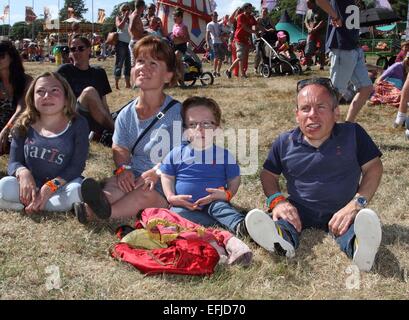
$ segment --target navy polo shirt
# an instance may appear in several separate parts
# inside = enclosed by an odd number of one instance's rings
[[[361,175],[361,167],[366,163],[382,154],[373,141],[360,125],[353,123],[335,124],[330,137],[318,148],[312,146],[305,140],[300,128],[281,134],[274,142],[263,168],[277,175],[283,174],[287,182],[288,198],[297,208],[297,204],[320,216],[331,216],[348,203],[355,195],[359,186]]]
[[[332,6],[341,18],[343,24],[342,27],[334,28],[329,20],[327,35],[327,48],[333,49],[350,50],[357,49],[359,46],[359,29],[347,29],[346,22],[349,15],[346,12],[349,5],[355,5],[355,0],[331,0],[331,4]]]

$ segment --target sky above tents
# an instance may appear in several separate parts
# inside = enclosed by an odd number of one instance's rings
[[[50,10],[52,19],[56,18],[58,14],[58,1],[60,4],[60,9],[64,4],[64,0],[4,0],[0,0],[0,15],[2,15],[5,6],[10,2],[10,21],[11,25],[19,21],[24,21],[25,6],[33,6],[34,2],[34,11],[39,18],[42,18],[44,7],[47,6]],[[109,16],[112,11],[114,6],[125,1],[91,0],[84,0],[85,7],[89,9],[84,18],[92,22],[92,1],[93,3],[94,22],[97,20],[97,13],[99,8],[105,9],[106,15]],[[240,6],[246,2],[251,2],[258,10],[260,5],[260,0],[216,0],[217,6],[217,10],[220,16],[231,13],[239,6]],[[151,3],[151,0],[144,0],[147,4]],[[4,23],[8,23],[7,19]]]

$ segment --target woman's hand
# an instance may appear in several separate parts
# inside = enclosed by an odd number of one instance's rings
[[[149,190],[149,191],[153,190],[154,187],[160,178],[160,176],[156,173],[156,169],[155,168],[151,168],[153,169],[148,170],[143,173],[142,173],[141,177],[144,181],[143,189],[144,191]]]
[[[47,202],[51,197],[53,193],[50,188],[46,185],[43,185],[37,195],[31,203],[27,206],[26,205],[25,211],[30,214],[35,213],[41,212],[44,209]]]
[[[20,169],[18,176],[19,185],[20,201],[24,206],[28,206],[31,202],[33,202],[36,197],[37,190],[35,182],[33,177],[31,173],[28,169],[24,168],[25,169]]]
[[[135,176],[132,170],[124,170],[124,171],[116,176],[117,178],[117,183],[120,189],[124,192],[128,193],[132,191],[137,187],[135,179]]]

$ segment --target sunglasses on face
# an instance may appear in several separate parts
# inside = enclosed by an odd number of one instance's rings
[[[75,52],[77,51],[82,52],[87,49],[86,48],[85,46],[78,46],[76,47],[71,47],[69,48],[70,52]]]
[[[6,51],[1,51],[0,54],[0,59],[4,59],[7,53]]]
[[[314,78],[304,79],[297,82],[297,94],[301,90],[308,85],[311,85],[316,84],[324,86],[332,95],[337,96],[338,96],[338,92],[336,88],[333,85],[331,79],[322,77],[318,78]]]

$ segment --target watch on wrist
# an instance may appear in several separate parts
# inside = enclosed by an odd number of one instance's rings
[[[362,196],[356,196],[355,195],[354,200],[357,205],[359,209],[362,209],[366,207],[368,203],[368,199],[367,201],[366,197]]]

